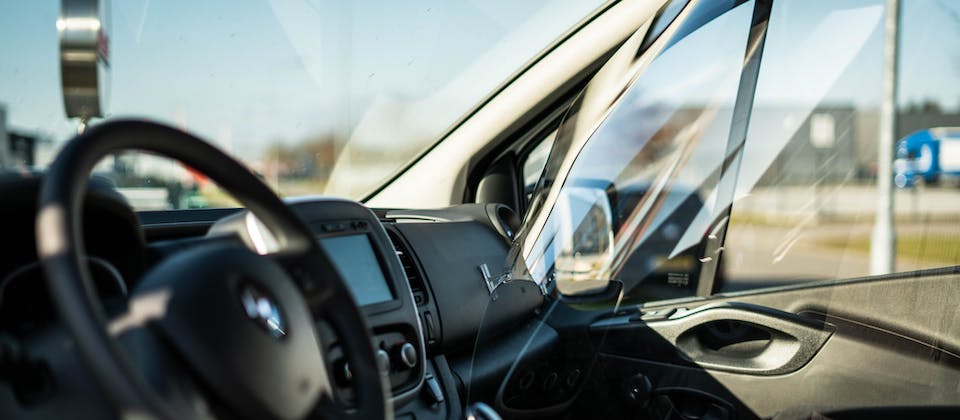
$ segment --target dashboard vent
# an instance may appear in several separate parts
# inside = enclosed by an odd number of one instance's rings
[[[402,266],[412,292],[415,302],[418,307],[428,304],[428,294],[424,286],[424,283],[421,275],[408,248],[396,232],[391,229],[387,229],[388,236],[392,243]]]

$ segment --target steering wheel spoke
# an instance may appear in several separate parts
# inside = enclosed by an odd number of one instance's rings
[[[211,419],[216,417],[218,410],[209,394],[198,384],[198,380],[159,331],[146,325],[128,322],[134,310],[129,310],[113,318],[107,323],[114,329],[110,332],[134,369],[141,374],[148,386],[177,413],[189,413],[191,418]]]

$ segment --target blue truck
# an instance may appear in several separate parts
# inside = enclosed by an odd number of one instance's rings
[[[900,188],[911,188],[919,183],[930,184],[935,184],[947,178],[960,178],[960,127],[938,127],[917,131],[900,140],[897,145],[894,167],[894,182]]]

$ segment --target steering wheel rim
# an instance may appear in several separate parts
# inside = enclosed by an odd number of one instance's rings
[[[324,251],[317,245],[310,230],[276,194],[241,163],[193,135],[161,124],[140,120],[113,120],[90,128],[67,143],[44,175],[39,199],[36,229],[38,254],[46,276],[52,300],[66,329],[75,342],[79,354],[107,395],[121,412],[150,414],[163,418],[183,418],[154,392],[107,331],[106,319],[92,286],[92,280],[81,260],[85,254],[80,214],[83,194],[93,167],[103,158],[113,153],[129,150],[140,150],[177,160],[202,173],[231,194],[268,228],[286,254],[306,256],[299,277],[322,283],[321,292],[310,297],[311,309],[329,322],[343,343],[356,390],[355,411],[348,413],[320,394],[316,407],[323,414],[341,416],[354,415],[360,418],[383,418],[391,415],[386,397],[389,388],[376,366],[372,344],[364,317]]]

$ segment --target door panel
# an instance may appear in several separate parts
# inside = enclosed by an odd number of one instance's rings
[[[604,349],[606,353],[633,356],[631,343],[643,337],[637,330],[637,321],[644,324],[646,338],[664,340],[673,348],[665,354],[654,355],[658,360],[670,362],[680,361],[691,362],[701,367],[730,372],[766,376],[790,373],[807,364],[832,334],[833,326],[824,322],[758,306],[738,303],[722,303],[693,309],[670,309],[658,311],[648,316],[627,315],[603,320],[594,324],[593,329],[602,331],[605,337]],[[661,320],[650,320],[662,317],[667,317]]]
[[[710,406],[705,398],[677,397],[677,390],[694,390],[733,406],[732,418],[770,417],[803,407],[825,411],[853,408],[960,405],[960,366],[956,302],[950,298],[960,292],[960,275],[934,273],[928,276],[878,279],[821,284],[736,296],[720,297],[699,308],[678,310],[666,319],[645,321],[634,314],[594,322],[592,333],[599,344],[601,356],[596,374],[598,383],[615,384],[613,388],[642,376],[650,382],[649,402],[662,394],[670,394],[677,411]],[[769,335],[742,335],[753,340],[731,341],[726,348],[699,344],[691,346],[690,333],[719,321],[747,323],[756,331],[767,331]],[[770,354],[785,351],[795,356],[786,365],[792,368],[762,366],[763,361],[784,361],[786,356]],[[778,334],[811,339],[801,352],[787,344],[789,340]],[[647,313],[669,313],[672,307],[650,308]],[[662,350],[677,349],[673,358]],[[623,388],[605,390],[623,394]],[[662,407],[655,402],[647,407]],[[820,347],[813,340],[823,340]]]

